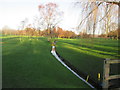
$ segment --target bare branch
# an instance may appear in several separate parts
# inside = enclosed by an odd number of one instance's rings
[[[81,25],[90,15],[91,14],[95,11],[98,7],[99,6],[103,3],[101,1],[97,6],[96,8],[95,8],[90,12],[88,14],[80,23],[78,26],[78,29]]]

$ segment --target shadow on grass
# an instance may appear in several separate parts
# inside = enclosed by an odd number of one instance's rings
[[[61,43],[66,43],[70,45],[72,45],[72,46],[85,51],[96,53],[98,54],[107,56],[107,55],[115,59],[118,58],[116,59],[120,58],[120,56],[118,56],[118,51],[114,51],[116,50],[113,51],[112,49],[112,51],[109,49],[106,50],[105,48],[100,49],[102,48],[93,47],[95,46],[91,47],[90,46],[86,44],[87,45],[83,45],[74,43],[64,42],[64,41]],[[108,56],[108,58],[109,58],[109,57]]]

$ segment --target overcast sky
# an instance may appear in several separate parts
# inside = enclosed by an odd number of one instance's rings
[[[74,7],[74,4],[71,4],[75,2],[75,0],[0,0],[0,29],[2,29],[5,25],[9,26],[9,27],[14,29],[18,29],[18,25],[19,26],[21,21],[22,21],[26,18],[28,18],[30,24],[32,22],[34,17],[37,15],[38,15],[38,5],[42,3],[54,2],[58,4],[60,9],[60,10],[64,12],[63,19],[63,21],[58,25],[64,29],[71,29],[76,27],[78,23],[80,18],[79,16],[80,12],[80,8],[76,7]]]

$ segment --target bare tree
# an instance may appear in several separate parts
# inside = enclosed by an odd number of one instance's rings
[[[60,10],[59,12],[58,5],[54,3],[50,3],[43,5],[44,4],[39,5],[39,11],[41,19],[39,19],[43,21],[43,26],[46,27],[44,28],[48,30],[48,35],[50,35],[51,34],[54,27],[61,21],[61,17],[59,17],[63,14],[62,13]]]
[[[107,34],[110,30],[109,31],[110,26],[109,26],[111,22],[112,24],[112,19],[113,15],[115,17],[117,17],[117,15],[112,13],[117,9],[113,8],[112,10],[112,6],[114,5],[118,5],[119,9],[118,16],[119,16],[118,21],[118,30],[120,30],[120,21],[119,23],[120,19],[120,12],[119,14],[120,10],[120,2],[113,0],[88,0],[87,2],[79,3],[83,8],[83,13],[86,13],[84,17],[80,22],[78,26],[79,29],[80,27],[85,25],[86,23],[87,28],[88,26],[93,28],[89,28],[93,32],[93,36],[94,38],[94,34],[96,30],[97,23],[98,23],[102,22],[101,25],[104,25],[102,24],[103,22],[104,20],[105,27],[105,31]],[[105,7],[105,10],[104,11],[99,8],[104,7]],[[104,15],[99,14],[101,13],[104,13]],[[92,18],[92,20],[89,19]],[[92,23],[90,22],[91,20],[92,22]],[[89,8],[91,9],[88,9]],[[119,36],[119,33],[118,34]]]

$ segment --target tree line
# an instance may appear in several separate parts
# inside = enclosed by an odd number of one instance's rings
[[[54,29],[50,32],[49,33],[50,30],[49,29],[43,30],[38,30],[34,28],[26,28],[23,30],[19,30],[5,29],[2,30],[2,34],[5,35],[16,35],[31,36],[39,36],[48,37],[52,37],[67,38],[75,38],[77,36],[73,31],[63,30],[63,29],[59,27],[57,28],[52,28]]]
[[[20,36],[18,35],[27,36],[35,36],[50,37],[65,38],[93,38],[93,35],[91,34],[89,34],[85,32],[81,32],[78,34],[75,33],[75,32],[67,30],[63,30],[63,29],[59,27],[55,28],[52,29],[51,32],[48,32],[51,30],[45,29],[47,30],[38,30],[34,28],[26,27],[28,28],[26,28],[23,30],[15,30],[7,28],[8,29],[2,29],[2,35],[16,35]],[[118,30],[113,30],[111,31],[107,34],[105,34],[95,35],[94,38],[96,37],[97,38],[106,38],[117,39],[117,36]],[[120,39],[120,34],[119,37]]]

